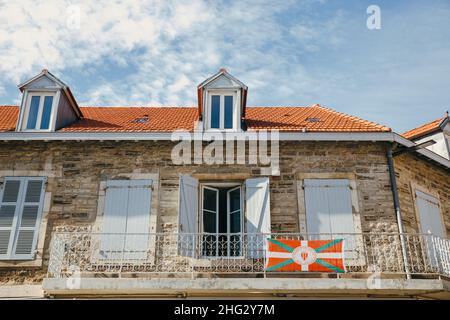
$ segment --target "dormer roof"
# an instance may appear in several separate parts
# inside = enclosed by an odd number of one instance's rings
[[[437,131],[442,130],[443,130],[446,125],[450,122],[448,111],[445,115],[445,116],[427,123],[423,125],[403,133],[402,136],[408,139],[413,140],[420,138],[426,135],[431,134]]]
[[[70,89],[70,87],[46,69],[43,69],[40,73],[28,80],[18,85],[19,90],[22,92],[27,89],[38,89],[42,88],[60,90],[67,98],[71,106],[79,118],[83,116],[81,111]]]

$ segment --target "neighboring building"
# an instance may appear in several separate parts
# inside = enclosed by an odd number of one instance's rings
[[[47,296],[107,295],[112,296],[256,296],[265,297],[290,296],[450,297],[448,278],[450,274],[450,186],[449,181],[450,161],[393,132],[389,128],[317,105],[306,107],[250,107],[246,106],[248,87],[222,69],[197,87],[198,106],[189,108],[163,107],[80,107],[66,84],[46,70],[18,87],[23,94],[21,106],[0,106],[0,178],[2,182],[0,199],[0,295],[25,295],[35,290]],[[295,240],[307,247],[306,241],[345,239],[344,260],[345,273],[336,273],[338,260],[336,253],[323,253],[319,270],[302,263],[300,271],[267,270],[267,238],[279,241]],[[224,158],[219,137],[223,133],[227,139]],[[307,250],[289,260],[309,259]],[[178,142],[179,137],[190,137],[191,141]]]
[[[423,125],[419,127],[406,132],[401,135],[417,144],[421,144],[433,141],[433,143],[426,148],[440,155],[448,160],[450,157],[450,125],[449,116],[448,111],[445,116]]]

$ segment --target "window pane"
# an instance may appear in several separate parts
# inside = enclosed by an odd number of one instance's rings
[[[32,96],[32,97],[29,110],[27,125],[26,129],[34,129],[36,128],[37,114],[38,116],[40,97],[38,96]]]
[[[216,227],[216,215],[215,211],[214,213],[206,211],[204,211],[203,214],[203,220],[204,232],[213,233],[217,232]]]
[[[230,192],[230,212],[233,212],[240,209],[240,188],[239,188]]]
[[[51,116],[53,97],[51,96],[46,96],[44,102],[43,110],[42,114],[41,125],[40,129],[47,129],[49,128],[50,116]]]
[[[218,95],[214,95],[212,96],[211,107],[211,128],[220,128],[220,96]]]
[[[205,210],[217,212],[217,192],[218,191],[205,188],[204,191],[203,203],[203,207]]]
[[[236,233],[241,231],[241,216],[240,211],[236,211],[236,212],[231,214],[230,219],[230,233]]]
[[[225,97],[224,105],[225,103],[224,116],[224,128],[228,129],[233,128],[233,96],[225,96],[224,99]]]

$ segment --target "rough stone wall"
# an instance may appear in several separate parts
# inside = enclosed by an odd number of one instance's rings
[[[411,154],[404,154],[394,158],[394,164],[397,177],[397,182],[403,221],[405,232],[419,232],[418,220],[415,209],[415,203],[413,186],[416,185],[422,188],[431,194],[438,195],[441,207],[441,213],[443,217],[447,234],[450,235],[450,179],[449,172],[440,167]]]
[[[94,224],[96,217],[100,181],[117,177],[129,173],[159,173],[160,181],[159,202],[157,228],[157,232],[169,232],[176,229],[178,218],[178,185],[179,174],[191,174],[209,177],[242,177],[242,180],[249,177],[260,177],[261,168],[257,165],[190,165],[176,166],[172,164],[171,157],[172,142],[14,142],[0,142],[0,173],[7,176],[9,171],[36,170],[51,169],[55,176],[48,181],[47,189],[52,191],[51,205],[46,235],[46,241],[43,268],[18,269],[0,267],[0,282],[28,282],[39,281],[45,273],[49,257],[49,246],[52,230],[76,226],[83,227]],[[384,143],[362,142],[280,142],[280,176],[270,177],[271,219],[273,232],[299,232],[296,175],[303,173],[351,173],[356,177],[361,216],[362,231],[387,230],[395,229],[395,216],[393,208]]]

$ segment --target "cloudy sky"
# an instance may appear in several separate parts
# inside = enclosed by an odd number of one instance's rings
[[[317,103],[392,127],[396,131],[401,132],[443,115],[450,107],[450,1],[328,0],[239,1],[99,0],[95,1],[57,0],[0,0],[0,104],[18,104],[20,96],[16,85],[46,68],[70,85],[79,105],[164,105],[193,106],[196,101],[196,85],[222,67],[248,85],[250,106],[308,105]],[[366,25],[367,7],[373,3],[381,8],[381,30],[369,30]]]

